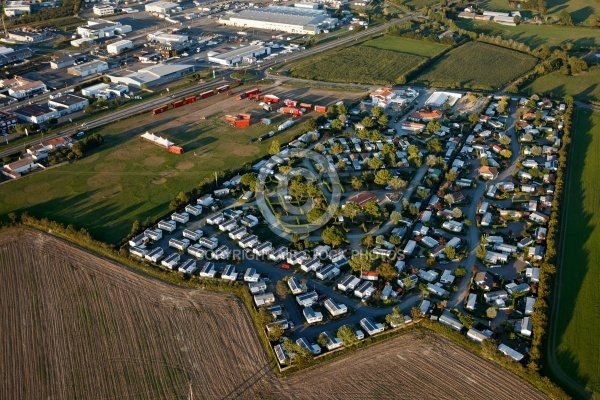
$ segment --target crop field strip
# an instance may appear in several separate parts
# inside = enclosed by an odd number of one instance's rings
[[[528,94],[548,95],[557,98],[563,97],[566,95],[571,95],[577,100],[600,103],[600,85],[597,83],[600,82],[600,67],[596,66],[587,71],[574,76],[562,74],[558,71],[539,77],[522,90]]]
[[[408,54],[423,57],[433,57],[445,50],[448,46],[439,43],[435,43],[424,40],[411,39],[403,37],[387,36],[383,36],[370,40],[361,44],[361,46],[369,47],[381,50],[386,50]]]
[[[499,367],[481,359],[449,341],[432,334],[409,333],[366,348],[283,379],[277,378],[271,370],[247,311],[239,301],[224,295],[180,288],[146,277],[122,266],[112,263],[46,234],[31,230],[15,229],[0,233],[0,317],[3,327],[0,343],[0,398],[38,399],[45,398],[143,399],[166,398],[186,398],[191,383],[195,398],[325,398],[390,398],[404,392],[416,398],[451,398],[467,392],[471,398],[544,398],[535,389]]]
[[[37,399],[42,398],[100,398],[104,399],[157,398],[175,398],[188,392],[190,381],[198,398],[218,398],[234,390],[268,363],[246,310],[238,300],[215,294],[181,289],[139,275],[122,267],[100,259],[49,236],[29,231],[13,231],[10,235],[5,232],[0,237],[0,274],[3,284],[1,299],[0,319],[3,324],[0,357],[1,398]]]
[[[415,78],[415,82],[423,85],[457,88],[466,88],[478,90],[495,90],[500,89],[535,66],[537,59],[529,55],[508,49],[479,42],[469,42],[445,54],[420,75]]]

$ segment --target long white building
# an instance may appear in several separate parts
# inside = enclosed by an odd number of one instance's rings
[[[243,28],[252,28],[303,34],[319,34],[324,30],[332,28],[336,25],[338,20],[335,18],[331,18],[325,10],[320,10],[280,6],[270,6],[266,8],[255,8],[247,9],[235,14],[223,16],[219,21],[223,25],[233,26]]]
[[[271,53],[271,49],[268,47],[256,45],[251,45],[226,51],[209,51],[207,54],[209,62],[216,63],[221,65],[230,66],[240,63],[247,63],[252,62],[259,56],[267,55]]]

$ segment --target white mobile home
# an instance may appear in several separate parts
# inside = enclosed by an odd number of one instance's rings
[[[255,295],[254,297],[254,301],[257,307],[273,304],[275,301],[275,297],[273,293],[265,293],[263,294]]]
[[[255,235],[251,235],[244,238],[238,242],[239,247],[244,248],[251,248],[256,245],[259,241],[257,236]]]
[[[321,347],[317,344],[313,344],[309,342],[306,338],[303,337],[296,340],[296,344],[311,352],[314,355],[319,355],[321,352]]]
[[[325,280],[332,278],[338,275],[339,275],[340,271],[335,265],[331,264],[320,269],[316,272],[316,276],[318,279]]]
[[[197,258],[197,259],[201,259],[205,257],[206,253],[206,250],[199,244],[194,244],[190,246],[189,246],[187,250],[187,253]]]
[[[301,294],[305,292],[306,290],[306,285],[301,285],[296,276],[292,276],[287,282],[288,286],[290,289],[292,294],[295,295]]]
[[[146,236],[147,237],[153,241],[157,241],[161,239],[162,237],[162,230],[158,229],[153,230],[149,229],[148,229],[144,232]]]
[[[174,270],[179,262],[180,258],[180,254],[174,253],[165,258],[161,263],[161,265],[172,270]]]
[[[360,320],[360,325],[369,335],[370,336],[380,333],[384,331],[384,328],[382,324],[376,322],[376,321],[369,317]]]
[[[196,265],[196,261],[191,259],[189,259],[182,264],[179,269],[181,272],[182,270],[184,274],[189,275],[195,274],[198,269]]]
[[[521,361],[524,357],[524,355],[509,347],[504,344],[500,344],[498,347],[498,351],[507,356],[514,360],[513,361],[517,362]]]
[[[229,232],[229,237],[233,240],[239,240],[245,237],[248,233],[246,228],[245,227],[241,227]]]
[[[207,207],[211,206],[214,202],[212,195],[208,194],[197,199],[197,204],[203,206],[203,207]]]
[[[340,290],[344,291],[351,290],[355,290],[358,285],[360,284],[361,280],[357,277],[352,275],[348,275],[339,282],[337,286]]]
[[[319,258],[315,258],[313,259],[307,259],[302,262],[300,262],[301,266],[301,269],[306,272],[317,271],[321,266],[322,265]]]
[[[375,289],[372,282],[370,281],[365,281],[359,286],[354,290],[354,295],[359,298],[364,299],[368,298],[374,294],[375,293]]]
[[[320,322],[323,320],[323,314],[320,312],[314,311],[311,306],[304,308],[303,313],[303,315],[308,324],[310,324]]]
[[[144,233],[142,233],[130,239],[129,242],[128,242],[131,247],[141,245],[146,239],[146,234]]]
[[[218,226],[219,230],[226,232],[230,232],[238,228],[238,226],[236,220],[232,219],[229,220],[221,221]]]
[[[247,268],[247,269],[244,275],[244,281],[247,282],[258,282],[259,278],[260,278],[260,274],[258,274],[254,268]]]
[[[324,305],[327,311],[333,316],[338,316],[347,313],[348,309],[346,305],[341,303],[336,303],[333,299],[329,298],[325,300]]]
[[[283,246],[280,246],[269,254],[268,258],[273,261],[281,261],[287,258],[288,251],[287,247]]]
[[[327,341],[326,348],[330,351],[335,349],[340,348],[343,346],[343,341],[339,338],[327,331],[326,331],[322,333],[327,337]]]
[[[186,212],[192,215],[197,216],[201,214],[202,214],[202,207],[197,205],[195,206],[190,204],[185,207],[185,212]]]
[[[176,230],[176,222],[174,221],[167,221],[163,220],[158,223],[158,228],[164,231],[171,233]]]
[[[390,258],[394,255],[394,251],[392,250],[385,249],[378,247],[374,247],[376,248],[373,248],[372,252],[374,255]]]
[[[213,263],[211,262],[206,262],[202,268],[199,275],[204,278],[215,278],[217,271]]]
[[[312,291],[304,294],[298,295],[296,298],[298,304],[303,307],[308,307],[313,305],[318,300],[318,296],[316,292]]]
[[[225,245],[222,245],[216,249],[213,254],[215,258],[215,259],[219,259],[223,260],[228,258],[231,254],[231,250]]]
[[[215,237],[211,238],[203,237],[198,240],[199,244],[211,250],[217,249],[218,245],[218,239]]]
[[[477,299],[477,295],[474,293],[470,293],[468,297],[467,304],[465,308],[469,310],[474,310],[476,305]]]
[[[171,214],[171,220],[175,221],[176,222],[184,224],[188,222],[189,222],[189,215],[187,212],[177,213],[178,212]]]
[[[207,218],[206,221],[209,224],[214,225],[219,224],[225,220],[223,213],[215,213]]]
[[[454,315],[447,311],[444,311],[438,320],[440,323],[458,331],[461,331],[464,327],[464,326]]]
[[[256,282],[248,283],[249,291],[250,289],[251,294],[260,294],[266,292],[267,288],[267,284],[263,281],[260,281]]]
[[[226,280],[235,281],[237,280],[238,274],[234,266],[232,265],[227,265],[224,269],[221,278]]]
[[[164,250],[163,249],[159,247],[151,251],[147,254],[146,253],[145,258],[152,262],[157,262],[162,258],[164,254]]]
[[[195,241],[199,240],[203,235],[203,231],[199,229],[193,231],[189,229],[184,229],[183,234],[184,237]]]
[[[254,248],[253,249],[253,253],[258,256],[267,256],[272,250],[272,243],[267,241],[262,243]]]
[[[148,255],[148,250],[145,248],[140,247],[136,246],[132,246],[134,247],[130,247],[130,253],[136,256],[144,258],[147,253]]]
[[[172,247],[178,250],[184,251],[188,247],[190,243],[189,239],[184,239],[178,240],[180,239],[171,238],[169,241],[169,247]]]
[[[416,245],[416,241],[412,240],[409,240],[403,250],[403,253],[407,255],[409,255],[413,253],[415,249]]]

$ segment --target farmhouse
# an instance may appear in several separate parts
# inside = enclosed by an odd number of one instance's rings
[[[320,312],[314,311],[311,306],[304,308],[303,313],[304,317],[308,324],[316,323],[317,322],[321,322],[323,319],[323,314]]]
[[[316,303],[318,299],[318,294],[314,291],[299,295],[296,298],[297,303],[301,306],[304,307],[309,307]]]
[[[361,280],[357,277],[353,275],[349,275],[345,277],[337,284],[338,289],[343,290],[341,291],[354,290],[360,284]]]
[[[384,331],[384,328],[382,324],[376,322],[376,321],[369,317],[360,320],[360,325],[367,333],[370,336],[380,333]]]
[[[333,316],[338,316],[346,313],[348,310],[346,305],[340,303],[336,303],[333,299],[329,298],[324,302],[324,306],[329,313]]]

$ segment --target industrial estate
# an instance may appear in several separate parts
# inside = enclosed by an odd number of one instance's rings
[[[0,353],[4,398],[317,398],[399,398],[596,398],[600,392],[598,325],[593,310],[598,301],[597,188],[599,136],[600,6],[574,0],[562,8],[557,1],[521,2],[502,0],[479,3],[413,0],[240,2],[7,1],[4,5],[0,81],[0,263],[3,337]]]

